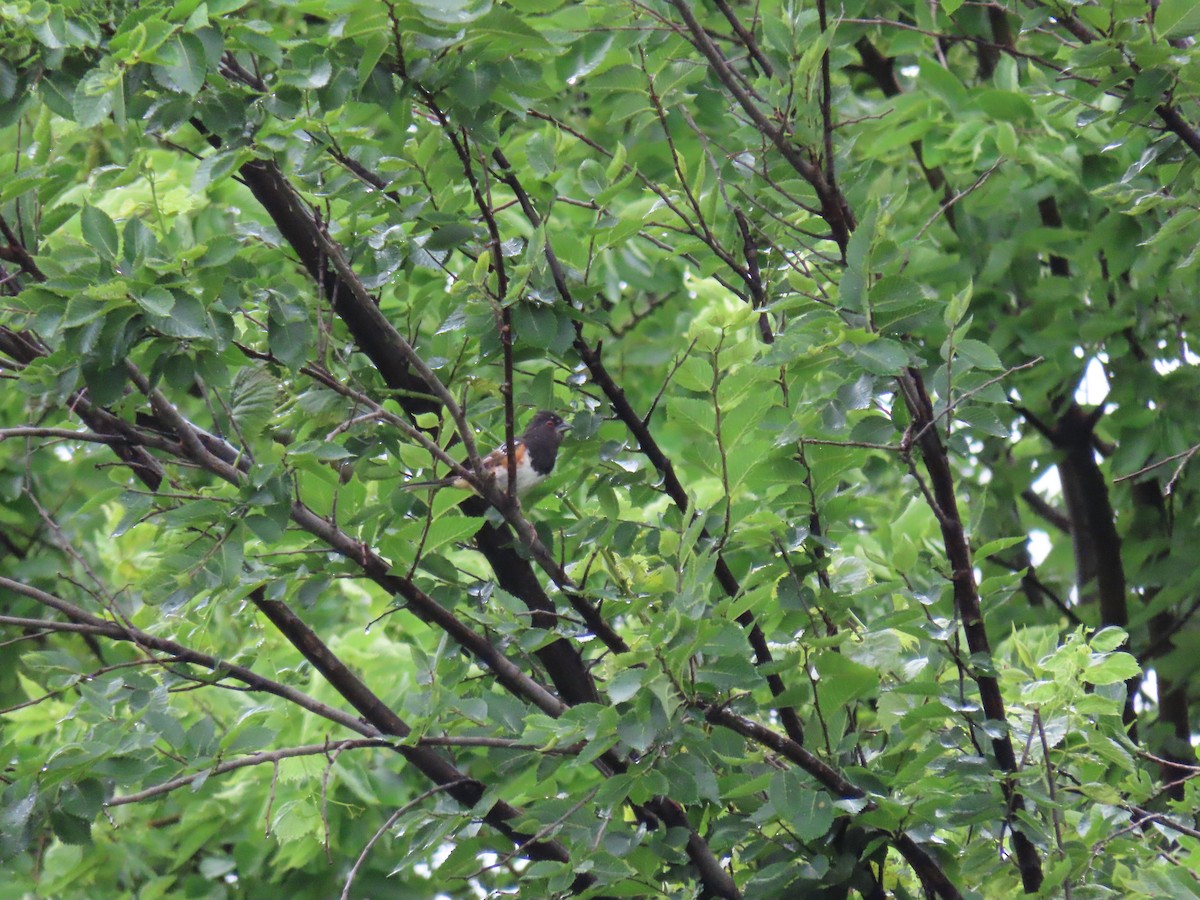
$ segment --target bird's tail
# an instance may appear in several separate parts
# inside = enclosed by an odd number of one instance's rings
[[[412,490],[424,488],[433,488],[435,489],[452,486],[456,480],[455,476],[441,479],[422,481],[409,481],[399,486],[404,490]]]

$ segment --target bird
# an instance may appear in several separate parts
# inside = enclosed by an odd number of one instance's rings
[[[545,479],[552,471],[565,433],[572,426],[554,411],[540,410],[533,416],[522,434],[515,438],[513,447],[516,458],[516,494],[520,496]],[[481,460],[483,471],[494,476],[497,489],[507,491],[509,474],[507,444],[502,444]],[[453,487],[463,489],[473,488],[462,476],[452,475],[441,479],[406,483],[404,489]]]

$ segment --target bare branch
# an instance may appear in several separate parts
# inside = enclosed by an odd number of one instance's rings
[[[267,763],[276,763],[284,759],[323,754],[332,749],[391,748],[393,743],[382,739],[354,739],[328,743],[315,744],[269,751],[261,751],[233,760],[224,761],[201,772],[179,777],[132,794],[116,796],[104,804],[108,808],[142,802],[168,793],[212,775],[219,775],[242,768]]]

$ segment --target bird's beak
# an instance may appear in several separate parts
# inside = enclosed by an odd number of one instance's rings
[[[559,423],[556,427],[556,431],[561,434],[564,433],[572,428],[572,425],[566,421]]]

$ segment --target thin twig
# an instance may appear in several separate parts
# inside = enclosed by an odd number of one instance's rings
[[[1133,479],[1177,460],[1183,460],[1173,476],[1171,484],[1177,479],[1180,471],[1200,449],[1199,443],[1185,450],[1149,464],[1134,472],[1114,478],[1113,483],[1119,483]]]
[[[355,878],[373,847],[379,840],[399,819],[404,814],[438,793],[466,783],[467,779],[462,779],[435,786],[425,791],[408,803],[394,811],[384,823],[373,835],[364,846],[348,874],[343,890],[340,896],[340,900],[349,900],[351,888]]]
[[[933,416],[912,438],[912,443],[916,444],[929,430],[935,426],[938,419],[949,415],[960,405],[972,396],[995,384],[1000,382],[1017,372],[1029,369],[1045,361],[1045,357],[1039,356],[1034,359],[1022,364],[1008,368],[1000,374],[963,393],[946,405],[945,409]]]
[[[1056,782],[1054,776],[1054,769],[1050,759],[1050,752],[1044,726],[1039,708],[1034,708],[1033,713],[1034,725],[1038,734],[1043,752],[1043,763],[1045,767],[1047,786],[1050,799],[1050,808],[1055,836],[1056,845],[1061,857],[1067,859],[1067,854],[1063,845],[1062,828],[1062,818],[1057,798]],[[1071,900],[1072,894],[1069,874],[1064,879],[1062,884],[1064,900]]]
[[[393,742],[381,739],[351,739],[329,743],[314,744],[269,751],[260,751],[238,759],[225,761],[203,771],[170,780],[135,793],[114,797],[106,803],[106,807],[114,807],[136,803],[157,797],[189,785],[200,779],[222,774],[242,768],[269,763],[277,763],[283,759],[324,754],[331,750],[341,750],[371,747],[390,748]]]

